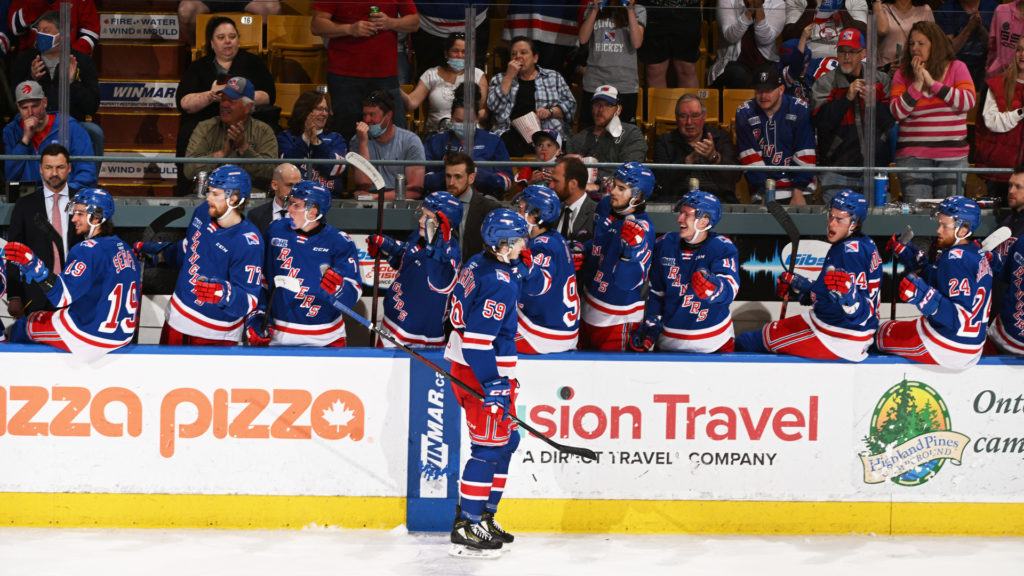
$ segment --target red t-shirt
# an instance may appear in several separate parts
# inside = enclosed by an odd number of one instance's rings
[[[347,36],[331,38],[328,45],[328,73],[367,78],[381,78],[397,75],[397,34],[391,29],[365,38]],[[412,0],[387,1],[383,0],[375,0],[367,2],[344,2],[316,1],[313,5],[314,10],[330,14],[333,22],[341,24],[348,24],[369,19],[370,6],[376,6],[386,15],[392,18],[418,13]]]

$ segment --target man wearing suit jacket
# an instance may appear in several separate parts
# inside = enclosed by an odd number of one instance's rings
[[[563,205],[562,214],[555,228],[568,240],[586,240],[592,235],[594,214],[597,203],[586,195],[585,191],[588,180],[588,173],[586,167],[578,157],[571,156],[562,158],[556,163],[551,176],[551,188],[555,191]]]
[[[301,172],[292,163],[282,163],[275,168],[270,185],[273,197],[270,201],[250,210],[247,216],[250,221],[256,225],[262,235],[266,238],[266,232],[272,222],[287,216],[287,200],[293,186],[302,180]]]
[[[501,202],[494,198],[475,191],[473,187],[476,177],[475,161],[462,151],[449,153],[444,159],[446,191],[462,201],[465,216],[460,224],[459,233],[459,241],[461,245],[463,262],[484,249],[481,228],[485,216],[492,210],[502,207]]]
[[[72,170],[68,150],[59,144],[51,144],[42,149],[40,165],[41,188],[17,200],[13,209],[8,234],[8,241],[27,244],[44,264],[52,270],[58,271],[62,270],[69,249],[83,239],[75,232],[66,208],[74,192],[67,183]],[[19,269],[12,264],[7,267],[8,289],[8,309],[13,318],[19,318],[29,313],[42,310],[55,310],[38,283],[23,284]],[[44,217],[45,225],[41,219],[37,225],[38,214]]]

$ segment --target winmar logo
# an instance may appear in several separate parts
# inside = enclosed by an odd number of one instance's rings
[[[951,421],[945,402],[933,388],[922,383],[904,380],[889,389],[879,400],[873,414],[868,435],[863,439],[868,451],[861,454],[865,483],[871,484],[880,483],[888,479],[901,486],[915,486],[925,483],[939,472],[947,459],[958,465],[971,438],[951,430]]]

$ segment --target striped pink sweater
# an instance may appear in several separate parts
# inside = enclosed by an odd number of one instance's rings
[[[945,160],[967,157],[969,151],[966,120],[967,114],[976,104],[975,88],[966,66],[958,60],[953,60],[950,65],[944,78],[930,86],[931,96],[926,96],[913,88],[912,81],[905,78],[901,70],[896,72],[891,84],[890,107],[892,114],[899,123],[896,157],[915,157]]]

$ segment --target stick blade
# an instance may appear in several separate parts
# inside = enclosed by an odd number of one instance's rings
[[[904,230],[899,238],[899,242],[904,245],[910,243],[914,237],[914,233],[912,228],[910,225],[906,225]]]
[[[302,289],[301,281],[297,278],[292,277],[285,275],[276,275],[274,278],[274,285],[276,288],[280,288],[297,293]]]
[[[383,190],[386,186],[383,178],[377,169],[364,157],[354,151],[351,151],[346,154],[345,159],[347,162],[365,174],[371,181],[374,187],[378,190]]]
[[[1010,227],[1002,226],[993,232],[982,242],[981,249],[986,252],[991,251],[1013,236]]]
[[[143,233],[143,237],[144,241],[151,241],[154,236],[165,228],[172,222],[185,216],[186,212],[184,208],[180,206],[175,206],[166,211],[153,220]]]
[[[586,448],[562,445],[559,445],[558,449],[565,453],[594,461],[598,460],[597,454],[592,450]]]

